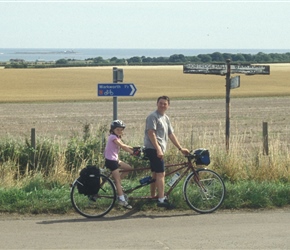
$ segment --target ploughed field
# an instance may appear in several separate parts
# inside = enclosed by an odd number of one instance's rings
[[[92,132],[99,126],[107,125],[108,129],[113,116],[113,105],[112,98],[97,97],[97,83],[112,83],[112,67],[96,67],[93,68],[37,69],[0,69],[0,138],[7,135],[25,137],[29,138],[31,128],[35,128],[37,136],[43,136],[53,138],[67,138],[76,134],[82,134],[84,125],[91,124]],[[148,114],[156,108],[156,98],[161,95],[167,95],[171,97],[171,104],[168,113],[180,140],[197,147],[210,147],[210,145],[199,145],[201,144],[224,143],[225,125],[225,76],[183,74],[181,66],[158,66],[154,67],[124,67],[124,82],[134,83],[137,88],[137,92],[134,97],[118,97],[118,118],[123,120],[127,126],[124,140],[133,142],[142,145],[145,119]],[[230,133],[231,139],[238,137],[245,143],[262,143],[262,122],[268,122],[269,141],[274,138],[289,145],[290,141],[290,75],[289,64],[271,65],[271,75],[241,76],[241,88],[231,89],[230,112]]]
[[[77,134],[81,135],[85,124],[91,124],[92,132],[100,125],[107,125],[108,129],[113,116],[113,106],[112,102],[65,102],[61,103],[4,103],[0,104],[0,138],[8,134],[12,136],[30,137],[31,128],[35,128],[37,136],[53,138],[57,137],[66,139]],[[242,141],[251,143],[262,142],[262,123],[268,121],[269,139],[278,137],[282,141],[290,142],[290,97],[258,97],[256,98],[232,98],[230,110],[231,117],[230,122],[231,139],[238,135],[244,140]],[[208,147],[211,145],[197,145],[197,141],[201,141],[205,144],[218,143],[223,144],[225,129],[225,99],[177,100],[173,99],[168,114],[174,126],[176,133],[181,141],[187,141],[193,144],[193,147]],[[124,141],[133,141],[137,144],[142,145],[145,117],[156,108],[155,100],[148,101],[140,100],[134,101],[118,102],[118,118],[123,120],[127,126]]]

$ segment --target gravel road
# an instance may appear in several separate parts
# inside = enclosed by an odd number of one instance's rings
[[[132,212],[116,215],[112,215],[99,219],[87,219],[77,215],[50,216],[44,215],[33,216],[7,215],[0,215],[0,249],[256,249],[290,249],[290,207],[282,209],[250,211],[219,211],[212,214],[202,215],[189,211],[173,211],[164,213],[156,212]]]

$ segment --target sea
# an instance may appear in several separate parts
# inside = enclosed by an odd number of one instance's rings
[[[185,56],[196,56],[200,54],[210,54],[215,52],[236,54],[240,53],[247,54],[256,54],[260,52],[267,53],[283,53],[290,52],[290,49],[217,49],[219,48],[211,49],[182,49],[178,48],[166,49],[147,49],[143,48],[133,49],[127,49],[119,48],[121,49],[111,48],[0,48],[0,62],[6,62],[12,59],[19,59],[27,61],[55,61],[61,59],[67,59],[84,60],[90,58],[102,57],[104,59],[109,59],[115,57],[119,59],[128,59],[135,56],[140,57],[144,56],[153,58],[160,57],[169,57],[175,54],[181,54]]]

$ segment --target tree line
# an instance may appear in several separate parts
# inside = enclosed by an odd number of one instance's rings
[[[10,61],[10,63],[5,63],[5,68],[27,68],[64,67],[98,66],[126,65],[181,65],[189,63],[225,63],[226,60],[229,59],[234,63],[243,63],[247,64],[256,63],[290,63],[290,52],[284,53],[266,53],[260,52],[256,54],[252,54],[238,53],[236,54],[215,52],[210,54],[200,54],[196,56],[186,56],[182,54],[174,54],[168,57],[157,57],[135,56],[126,59],[114,57],[106,59],[100,56],[92,58],[88,58],[84,60],[72,59],[60,59],[54,62],[27,62],[23,60],[16,62]]]
[[[167,64],[173,64],[196,63],[212,63],[210,62],[219,63],[224,63],[229,58],[232,62],[243,63],[290,63],[290,52],[282,54],[278,53],[272,53],[268,54],[261,52],[254,54],[246,54],[240,53],[236,54],[215,52],[211,54],[200,54],[196,56],[185,56],[182,54],[175,54],[168,57],[154,57],[136,56],[126,59],[119,59],[116,57],[109,59],[104,59],[101,57],[91,58],[85,59],[97,63],[117,63],[140,64],[148,64],[152,63]]]

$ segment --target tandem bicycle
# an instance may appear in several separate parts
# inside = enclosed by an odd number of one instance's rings
[[[208,150],[204,149],[196,149],[186,156],[185,155],[186,161],[179,163],[165,165],[166,173],[165,177],[171,177],[172,175],[170,186],[165,191],[166,198],[169,198],[170,194],[182,180],[184,180],[182,188],[183,197],[189,207],[199,213],[211,213],[217,210],[222,204],[224,200],[226,191],[225,185],[219,174],[212,170],[206,168],[204,165],[208,165],[210,161]],[[114,206],[117,199],[117,194],[115,185],[111,177],[111,172],[101,169],[99,176],[100,178],[100,188],[93,201],[90,197],[79,193],[77,188],[78,178],[75,179],[72,184],[70,194],[72,204],[76,211],[83,216],[89,218],[99,218],[109,213]],[[149,176],[135,186],[123,189],[127,199],[133,199],[156,200],[156,197],[146,196],[140,196],[137,190],[147,188],[148,190],[148,194],[150,194],[150,184],[156,181]],[[129,171],[143,172],[150,171],[150,167],[137,167]],[[144,159],[144,148],[140,148],[140,152]]]

